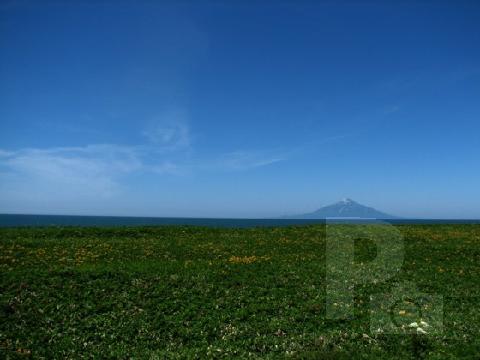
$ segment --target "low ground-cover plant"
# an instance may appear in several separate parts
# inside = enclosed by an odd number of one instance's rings
[[[355,318],[336,320],[327,319],[325,311],[325,229],[321,226],[308,226],[244,229],[218,229],[198,227],[90,228],[32,228],[0,229],[0,357],[11,358],[30,356],[37,358],[203,358],[207,357],[300,358],[475,358],[480,351],[480,225],[403,225],[398,227],[405,238],[404,266],[395,278],[378,284],[367,284],[355,288]],[[442,295],[444,299],[443,333],[401,335],[371,332],[369,300],[372,294],[386,292],[397,281],[412,281],[423,291]],[[371,243],[359,241],[355,249],[356,257],[367,260],[375,253]],[[398,316],[408,316],[408,310],[399,309]]]

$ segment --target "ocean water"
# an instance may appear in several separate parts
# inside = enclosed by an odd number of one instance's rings
[[[84,226],[105,227],[128,226],[151,226],[174,225],[186,225],[216,227],[239,228],[265,227],[299,225],[320,224],[326,224],[326,219],[239,219],[217,218],[178,218],[156,217],[131,217],[109,216],[80,216],[58,215],[30,215],[8,214],[0,214],[0,227],[51,226]],[[480,224],[480,220],[475,220],[467,219],[463,220],[433,219],[397,219],[393,220],[383,220],[393,224]],[[336,219],[335,222],[347,223],[370,222],[376,223],[378,221],[371,219]]]
[[[104,227],[127,226],[152,226],[175,225],[185,225],[215,227],[221,227],[244,228],[262,226],[281,226],[309,224],[324,224],[325,220],[263,219],[239,219],[217,218],[192,218],[146,217],[101,216],[81,216],[59,215],[29,215],[7,214],[0,214],[0,227],[48,226],[91,226]]]

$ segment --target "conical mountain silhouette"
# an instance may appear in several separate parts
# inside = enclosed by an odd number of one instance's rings
[[[312,219],[335,218],[363,218],[386,219],[393,219],[398,217],[387,214],[370,207],[362,205],[350,199],[346,198],[336,203],[321,208],[313,212],[299,215],[290,216],[287,218],[302,219]]]

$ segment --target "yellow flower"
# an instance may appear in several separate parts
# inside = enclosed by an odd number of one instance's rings
[[[257,259],[257,257],[253,255],[254,256],[247,256],[243,257],[237,256],[231,256],[229,260],[232,263],[243,264],[247,264],[255,262]]]

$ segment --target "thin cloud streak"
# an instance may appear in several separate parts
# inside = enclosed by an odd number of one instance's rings
[[[16,189],[19,187],[29,189],[29,184],[38,191],[47,193],[64,192],[70,191],[86,195],[93,193],[102,197],[109,197],[118,191],[119,187],[118,178],[124,175],[141,169],[143,165],[135,149],[113,145],[104,144],[102,145],[91,145],[83,147],[63,147],[47,149],[24,149],[10,153],[10,155],[0,160],[0,166],[6,169],[6,174],[0,178],[0,183],[5,187]]]
[[[102,196],[110,196],[121,189],[122,179],[126,176],[137,173],[148,173],[152,176],[183,176],[203,170],[226,171],[244,171],[269,165],[284,160],[284,156],[268,155],[258,151],[237,151],[222,155],[216,158],[199,159],[195,162],[183,160],[179,154],[159,154],[157,147],[151,145],[133,146],[124,146],[112,144],[97,144],[80,147],[61,147],[45,149],[28,148],[15,151],[0,150],[0,184],[4,188],[17,188],[16,183],[23,183],[27,189],[29,183],[35,183],[40,190],[49,192],[54,189],[63,188],[79,194],[84,193],[96,193]]]
[[[221,167],[232,170],[245,170],[267,166],[281,161],[285,160],[285,157],[277,155],[272,155],[266,154],[262,152],[256,151],[236,151],[223,155],[219,162]]]

